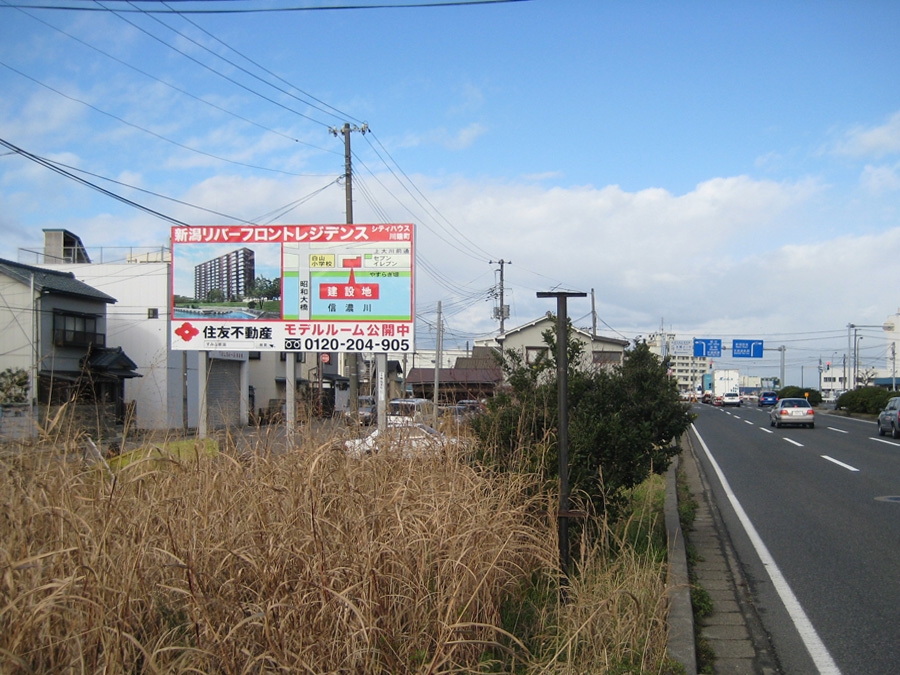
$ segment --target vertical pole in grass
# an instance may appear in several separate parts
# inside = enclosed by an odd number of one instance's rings
[[[558,526],[560,565],[563,583],[567,580],[570,560],[569,555],[568,523],[570,504],[568,449],[568,368],[567,297],[587,297],[585,292],[572,292],[554,291],[537,293],[538,298],[556,297],[557,301],[557,352],[556,359],[558,390],[558,467],[560,491],[559,497]]]

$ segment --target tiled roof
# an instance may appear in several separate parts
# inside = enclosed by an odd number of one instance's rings
[[[439,382],[446,384],[496,384],[502,381],[502,372],[500,368],[441,368],[439,372]],[[406,384],[434,384],[434,368],[412,368],[406,379]]]
[[[14,262],[0,258],[0,273],[17,280],[26,285],[30,285],[33,277],[35,291],[61,294],[93,299],[108,303],[115,303],[116,299],[76,279],[73,273],[41,268]]]

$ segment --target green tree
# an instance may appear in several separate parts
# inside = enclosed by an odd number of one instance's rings
[[[815,389],[807,388],[802,388],[794,386],[787,386],[778,392],[779,398],[807,398],[811,406],[817,406],[821,404],[822,400],[822,396],[821,392]]]
[[[668,363],[653,354],[645,344],[638,344],[626,351],[624,363],[615,369],[579,369],[576,365],[583,346],[574,336],[570,324],[567,337],[571,368],[569,375],[569,458],[571,490],[587,496],[596,510],[601,512],[615,507],[623,491],[640,483],[652,473],[665,472],[672,457],[681,451],[677,441],[688,428],[693,418],[688,407],[679,400],[676,383],[668,375]],[[507,351],[500,360],[509,386],[490,401],[486,413],[472,420],[472,426],[481,441],[484,460],[508,469],[539,471],[546,479],[556,479],[558,470],[557,438],[558,418],[555,367],[555,329],[542,336],[549,348],[547,357],[532,364],[524,363],[521,355]]]
[[[207,294],[206,301],[209,302],[224,302],[225,298],[224,292],[219,289],[215,288],[209,290]]]
[[[251,297],[259,299],[273,300],[279,298],[281,294],[281,284],[280,279],[271,279],[261,276],[255,278],[253,283],[246,293],[247,297]]]
[[[590,497],[594,505],[606,509],[617,504],[622,492],[635,486],[654,473],[663,473],[668,467],[672,457],[680,453],[679,439],[694,420],[688,406],[680,401],[676,382],[668,375],[669,363],[651,352],[647,344],[639,343],[626,352],[623,364],[612,371],[598,371],[579,375],[581,382],[576,382],[576,397],[570,400],[570,484]]]

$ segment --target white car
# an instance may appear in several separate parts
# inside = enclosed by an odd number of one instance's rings
[[[376,428],[364,437],[349,439],[344,442],[344,450],[351,456],[362,456],[377,453],[391,453],[402,457],[439,456],[449,447],[456,445],[455,439],[450,438],[428,425],[410,420],[405,423],[392,419],[386,428]]]
[[[723,395],[722,400],[722,406],[741,406],[741,398],[739,394],[734,392],[728,392]]]
[[[779,400],[770,412],[770,425],[779,428],[785,425],[790,425],[805,426],[811,428],[815,428],[815,411],[806,398],[786,398]]]

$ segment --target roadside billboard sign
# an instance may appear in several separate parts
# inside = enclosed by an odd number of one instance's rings
[[[739,358],[763,358],[763,354],[764,344],[762,340],[736,339],[732,341],[732,357]]]
[[[412,353],[414,349],[414,225],[410,224],[328,224],[324,225],[222,226],[177,226],[172,228],[172,297],[170,306],[172,350]]]
[[[722,355],[722,343],[721,339],[701,339],[695,338],[693,342],[693,354],[695,357],[708,358],[720,358]]]
[[[672,341],[672,354],[678,356],[693,356],[693,341],[688,339],[677,339]]]

